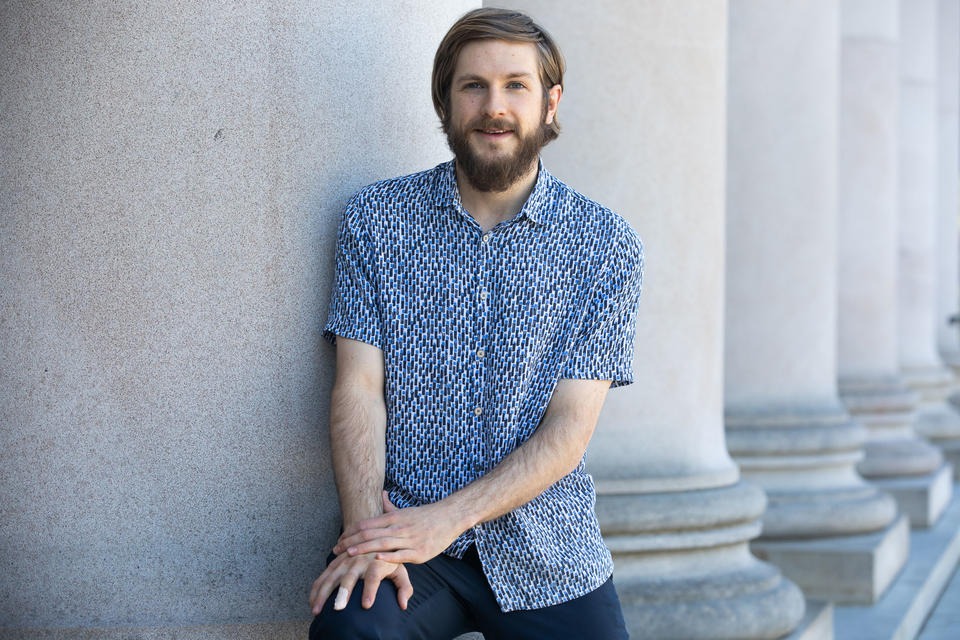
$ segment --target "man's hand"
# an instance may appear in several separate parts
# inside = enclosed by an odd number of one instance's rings
[[[389,501],[388,494],[383,492],[384,515],[361,521],[344,531],[334,549],[334,553],[345,553],[350,557],[374,554],[376,559],[393,563],[423,563],[435,557],[445,550],[462,532],[454,517],[449,514],[441,502],[417,507],[398,509]]]
[[[328,598],[334,590],[338,590],[334,604],[334,610],[340,610],[345,607],[358,580],[364,580],[361,604],[365,610],[373,606],[380,583],[385,579],[391,580],[396,587],[398,603],[401,609],[406,609],[409,600],[413,593],[413,588],[405,567],[401,564],[376,559],[373,554],[350,556],[346,554],[340,554],[328,566],[318,579],[313,583],[309,600],[313,615],[319,614]]]

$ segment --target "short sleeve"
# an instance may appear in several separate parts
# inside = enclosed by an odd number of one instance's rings
[[[355,198],[346,208],[339,228],[334,282],[327,319],[323,336],[332,343],[339,336],[364,342],[382,349],[382,339],[380,303],[376,281],[378,272],[375,252],[371,240],[363,226],[360,211],[359,198]]]
[[[601,275],[595,283],[582,328],[568,354],[561,378],[602,380],[612,380],[611,388],[633,383],[633,349],[638,309],[643,277],[643,245],[634,231],[628,230],[613,249]]]

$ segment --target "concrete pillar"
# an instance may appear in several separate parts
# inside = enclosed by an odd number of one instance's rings
[[[774,638],[796,627],[805,608],[801,592],[771,565],[759,561],[749,553],[748,541],[757,535],[765,500],[759,488],[740,482],[738,470],[726,451],[722,421],[722,340],[724,203],[725,5],[708,0],[679,4],[669,0],[640,3],[612,2],[564,5],[563,12],[545,0],[511,3],[539,17],[564,49],[570,70],[559,117],[565,131],[544,153],[546,163],[560,179],[626,216],[645,239],[647,271],[636,343],[636,383],[611,392],[588,455],[588,465],[598,484],[597,512],[616,565],[614,577],[631,633],[637,638]]]
[[[945,401],[956,386],[953,374],[942,362],[937,347],[939,298],[937,288],[938,175],[937,116],[937,24],[938,0],[900,0],[901,40],[899,61],[900,81],[899,263],[899,361],[904,381],[921,397],[913,427],[922,435],[940,440],[960,442],[960,416]],[[932,480],[916,479],[931,485],[929,502],[933,503],[939,494],[945,493],[947,498],[929,506],[929,523],[935,521],[949,499],[950,480],[942,477],[950,472],[940,468]],[[885,456],[894,460],[905,453],[898,450],[903,445],[894,441],[885,452]]]
[[[926,526],[938,517],[950,497],[950,483],[939,451],[917,437],[913,427],[919,396],[907,387],[899,372],[898,338],[899,124],[899,1],[845,0],[843,6],[843,68],[841,84],[839,287],[838,350],[840,392],[850,412],[870,430],[865,459],[859,466],[860,473],[897,497],[901,508],[915,525]]]
[[[839,399],[836,386],[837,294],[837,176],[839,12],[838,2],[766,2],[762,0],[730,0],[727,185],[726,408],[727,442],[746,479],[756,481],[766,490],[770,503],[763,519],[763,537],[752,545],[757,554],[774,562],[812,598],[849,602],[873,602],[885,590],[907,557],[908,528],[891,498],[863,480],[856,470],[866,435],[863,427],[851,420]]]
[[[937,20],[938,34],[937,82],[938,92],[938,129],[937,133],[938,155],[938,221],[937,242],[938,264],[938,293],[937,334],[939,354],[955,375],[960,369],[960,292],[960,261],[958,257],[958,219],[960,212],[958,197],[960,190],[960,128],[957,123],[960,116],[960,80],[960,2],[956,0],[940,0]],[[960,441],[955,430],[923,428],[930,441],[940,447],[954,468],[955,477],[960,478]],[[960,406],[960,393],[954,391],[951,395],[951,407],[955,412]]]
[[[949,321],[952,317],[960,315],[960,268],[958,264],[958,218],[960,214],[960,159],[960,131],[958,125],[960,114],[960,23],[960,0],[939,0],[937,22],[938,166],[938,295],[937,334],[939,351],[944,361],[956,371],[960,366],[960,324]]]
[[[430,100],[429,73],[436,44],[453,20],[474,2],[403,2],[403,10],[373,0],[316,2],[294,0],[273,4],[150,2],[124,8],[110,1],[0,3],[0,426],[0,636],[6,638],[303,638],[309,614],[305,596],[338,532],[339,516],[324,432],[333,351],[319,340],[331,280],[337,220],[350,193],[374,179],[431,166],[449,157]]]

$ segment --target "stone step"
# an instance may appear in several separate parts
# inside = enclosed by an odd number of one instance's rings
[[[954,497],[935,526],[928,529],[916,529],[911,532],[909,559],[899,576],[880,600],[871,606],[836,606],[834,610],[834,622],[835,636],[844,640],[913,640],[917,637],[927,618],[933,610],[960,561],[960,501],[955,488]]]

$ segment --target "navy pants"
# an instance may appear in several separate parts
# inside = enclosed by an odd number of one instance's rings
[[[480,630],[486,640],[620,640],[628,638],[618,598],[611,579],[594,591],[574,600],[540,609],[502,612],[484,575],[475,549],[471,547],[463,560],[441,555],[421,565],[406,564],[414,592],[405,611],[399,608],[395,586],[388,579],[381,583],[373,608],[364,611],[361,606],[362,583],[355,586],[346,609],[333,611],[334,594],[329,597],[322,611],[314,620],[310,630],[310,640],[451,640],[461,633]]]

